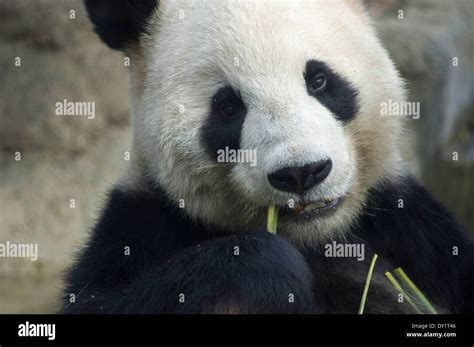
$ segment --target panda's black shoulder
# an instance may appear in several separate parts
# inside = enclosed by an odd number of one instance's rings
[[[379,229],[383,229],[386,234],[396,234],[400,236],[411,236],[406,232],[414,228],[418,229],[423,232],[418,235],[429,236],[449,236],[450,240],[454,236],[467,238],[467,233],[448,209],[436,199],[431,194],[417,179],[409,175],[391,180],[385,180],[369,191],[363,216],[359,224],[359,229],[371,230],[374,232]]]
[[[447,208],[434,198],[423,185],[410,175],[394,180],[385,180],[370,191],[362,216],[354,228],[353,232],[368,242],[373,250],[383,257],[395,267],[402,267],[414,281],[442,305],[456,311],[465,306],[462,298],[468,295],[467,291],[474,289],[474,280],[471,272],[474,268],[474,244],[468,233],[457,221]],[[473,310],[474,306],[466,309]],[[454,293],[450,297],[447,293]]]
[[[117,184],[108,194],[103,208],[95,225],[92,229],[88,240],[79,252],[75,264],[67,274],[68,292],[76,292],[89,282],[98,282],[107,287],[117,285],[134,277],[141,271],[156,265],[168,259],[180,250],[190,245],[204,241],[209,237],[203,225],[190,219],[177,204],[172,202],[162,190],[158,188],[146,191],[129,189]],[[95,278],[90,278],[93,273]]]

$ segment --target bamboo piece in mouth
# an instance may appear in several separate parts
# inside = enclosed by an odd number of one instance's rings
[[[267,220],[267,229],[270,233],[275,234],[277,233],[278,213],[278,207],[273,206],[275,205],[271,205],[268,207]]]

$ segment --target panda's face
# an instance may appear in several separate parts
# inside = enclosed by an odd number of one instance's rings
[[[274,204],[280,208],[279,232],[298,241],[318,240],[347,229],[362,208],[366,193],[380,178],[396,174],[400,164],[398,150],[399,120],[379,114],[381,101],[403,99],[401,82],[386,53],[380,45],[360,8],[351,0],[295,1],[257,0],[249,1],[163,1],[149,24],[149,35],[140,43],[141,64],[132,75],[135,145],[145,158],[153,177],[176,203],[180,202],[190,216],[232,231],[241,231],[265,225],[267,207]]]

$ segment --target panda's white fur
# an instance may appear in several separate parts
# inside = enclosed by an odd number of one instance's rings
[[[378,40],[362,7],[353,0],[297,0],[287,1],[265,0],[254,1],[240,0],[173,1],[163,0],[148,24],[148,33],[129,52],[132,58],[132,108],[134,133],[133,166],[122,179],[122,185],[137,188],[147,166],[147,174],[164,189],[172,200],[184,202],[185,210],[192,217],[224,228],[230,231],[245,230],[264,225],[268,204],[283,206],[300,198],[296,195],[275,190],[268,182],[267,175],[279,168],[332,158],[333,168],[328,178],[309,192],[308,200],[345,197],[335,214],[314,219],[305,223],[293,223],[283,218],[279,221],[279,232],[296,242],[306,244],[317,242],[347,230],[365,203],[366,192],[382,178],[396,178],[403,169],[399,148],[401,121],[398,117],[380,115],[381,102],[391,99],[400,102],[404,97],[403,84],[387,53]],[[227,83],[240,92],[248,107],[241,135],[241,149],[257,149],[257,166],[240,163],[231,166],[213,163],[200,142],[200,127],[210,111],[210,100],[215,92]],[[322,61],[352,84],[358,93],[358,114],[346,125],[335,118],[328,109],[307,93],[303,76],[305,65],[310,58]]]

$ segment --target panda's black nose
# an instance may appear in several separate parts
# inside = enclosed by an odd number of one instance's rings
[[[268,180],[273,187],[281,191],[302,194],[311,188],[320,183],[328,176],[332,168],[332,161],[329,159],[311,163],[298,167],[286,167],[268,175]]]

